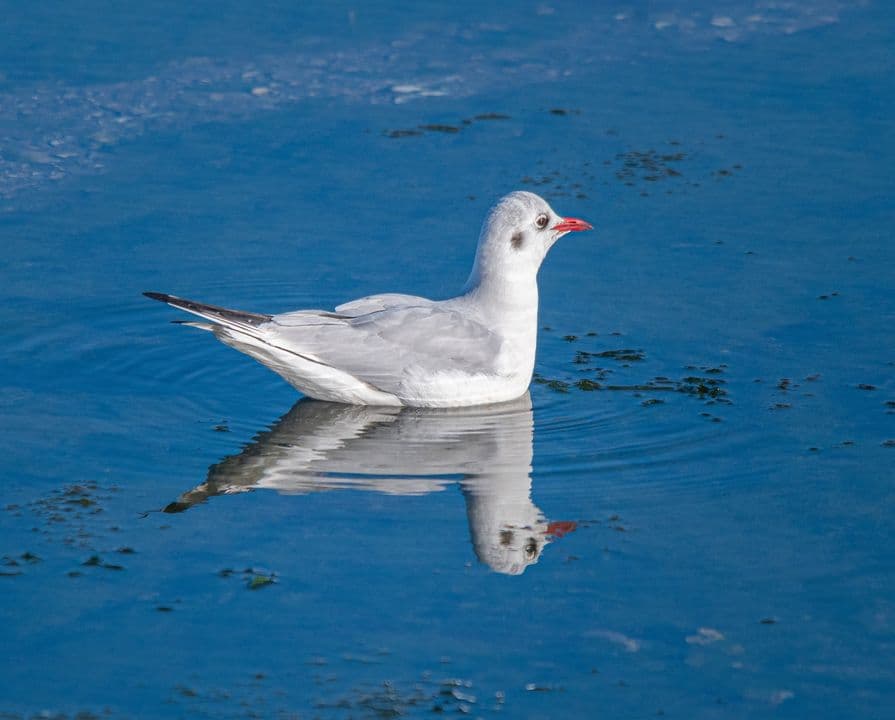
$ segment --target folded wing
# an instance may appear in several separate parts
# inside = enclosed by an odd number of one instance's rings
[[[430,301],[425,305],[387,308],[352,317],[339,313],[301,312],[275,316],[263,328],[263,340],[275,347],[341,370],[384,392],[402,396],[407,384],[412,384],[420,378],[436,377],[440,374],[464,375],[495,374],[501,339],[481,324],[451,308]]]

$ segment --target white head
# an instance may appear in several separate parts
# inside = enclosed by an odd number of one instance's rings
[[[544,199],[532,192],[516,191],[505,196],[491,209],[482,226],[474,266],[467,285],[471,288],[494,275],[501,282],[510,282],[514,279],[534,279],[547,253],[557,240],[570,232],[593,229],[590,224],[580,219],[563,217],[557,214]]]

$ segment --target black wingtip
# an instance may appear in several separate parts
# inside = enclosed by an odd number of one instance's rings
[[[173,501],[163,508],[162,512],[171,514],[172,513],[178,513],[183,512],[187,510],[192,507],[193,503],[184,502],[180,501]]]
[[[273,316],[229,309],[214,305],[192,301],[172,295],[147,291],[142,294],[151,299],[159,301],[218,323],[235,322],[257,326],[270,321]]]

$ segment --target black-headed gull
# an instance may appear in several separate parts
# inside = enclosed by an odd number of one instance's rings
[[[188,324],[213,332],[219,340],[257,359],[307,396],[321,400],[362,405],[436,407],[454,407],[509,401],[524,394],[530,383],[535,361],[538,303],[537,272],[549,249],[566,233],[592,229],[584,220],[558,216],[544,199],[530,192],[516,191],[502,198],[490,211],[481,229],[474,265],[463,292],[457,297],[439,301],[402,294],[381,294],[362,298],[337,306],[334,311],[302,310],[274,315],[237,311],[158,293],[144,293],[148,296],[208,320]]]

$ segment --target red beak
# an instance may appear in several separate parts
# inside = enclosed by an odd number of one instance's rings
[[[551,229],[558,232],[565,232],[584,231],[593,229],[591,224],[583,220],[569,217],[564,219],[556,225]]]
[[[553,537],[560,538],[567,534],[577,529],[577,522],[573,521],[555,521],[548,524],[546,534]]]

